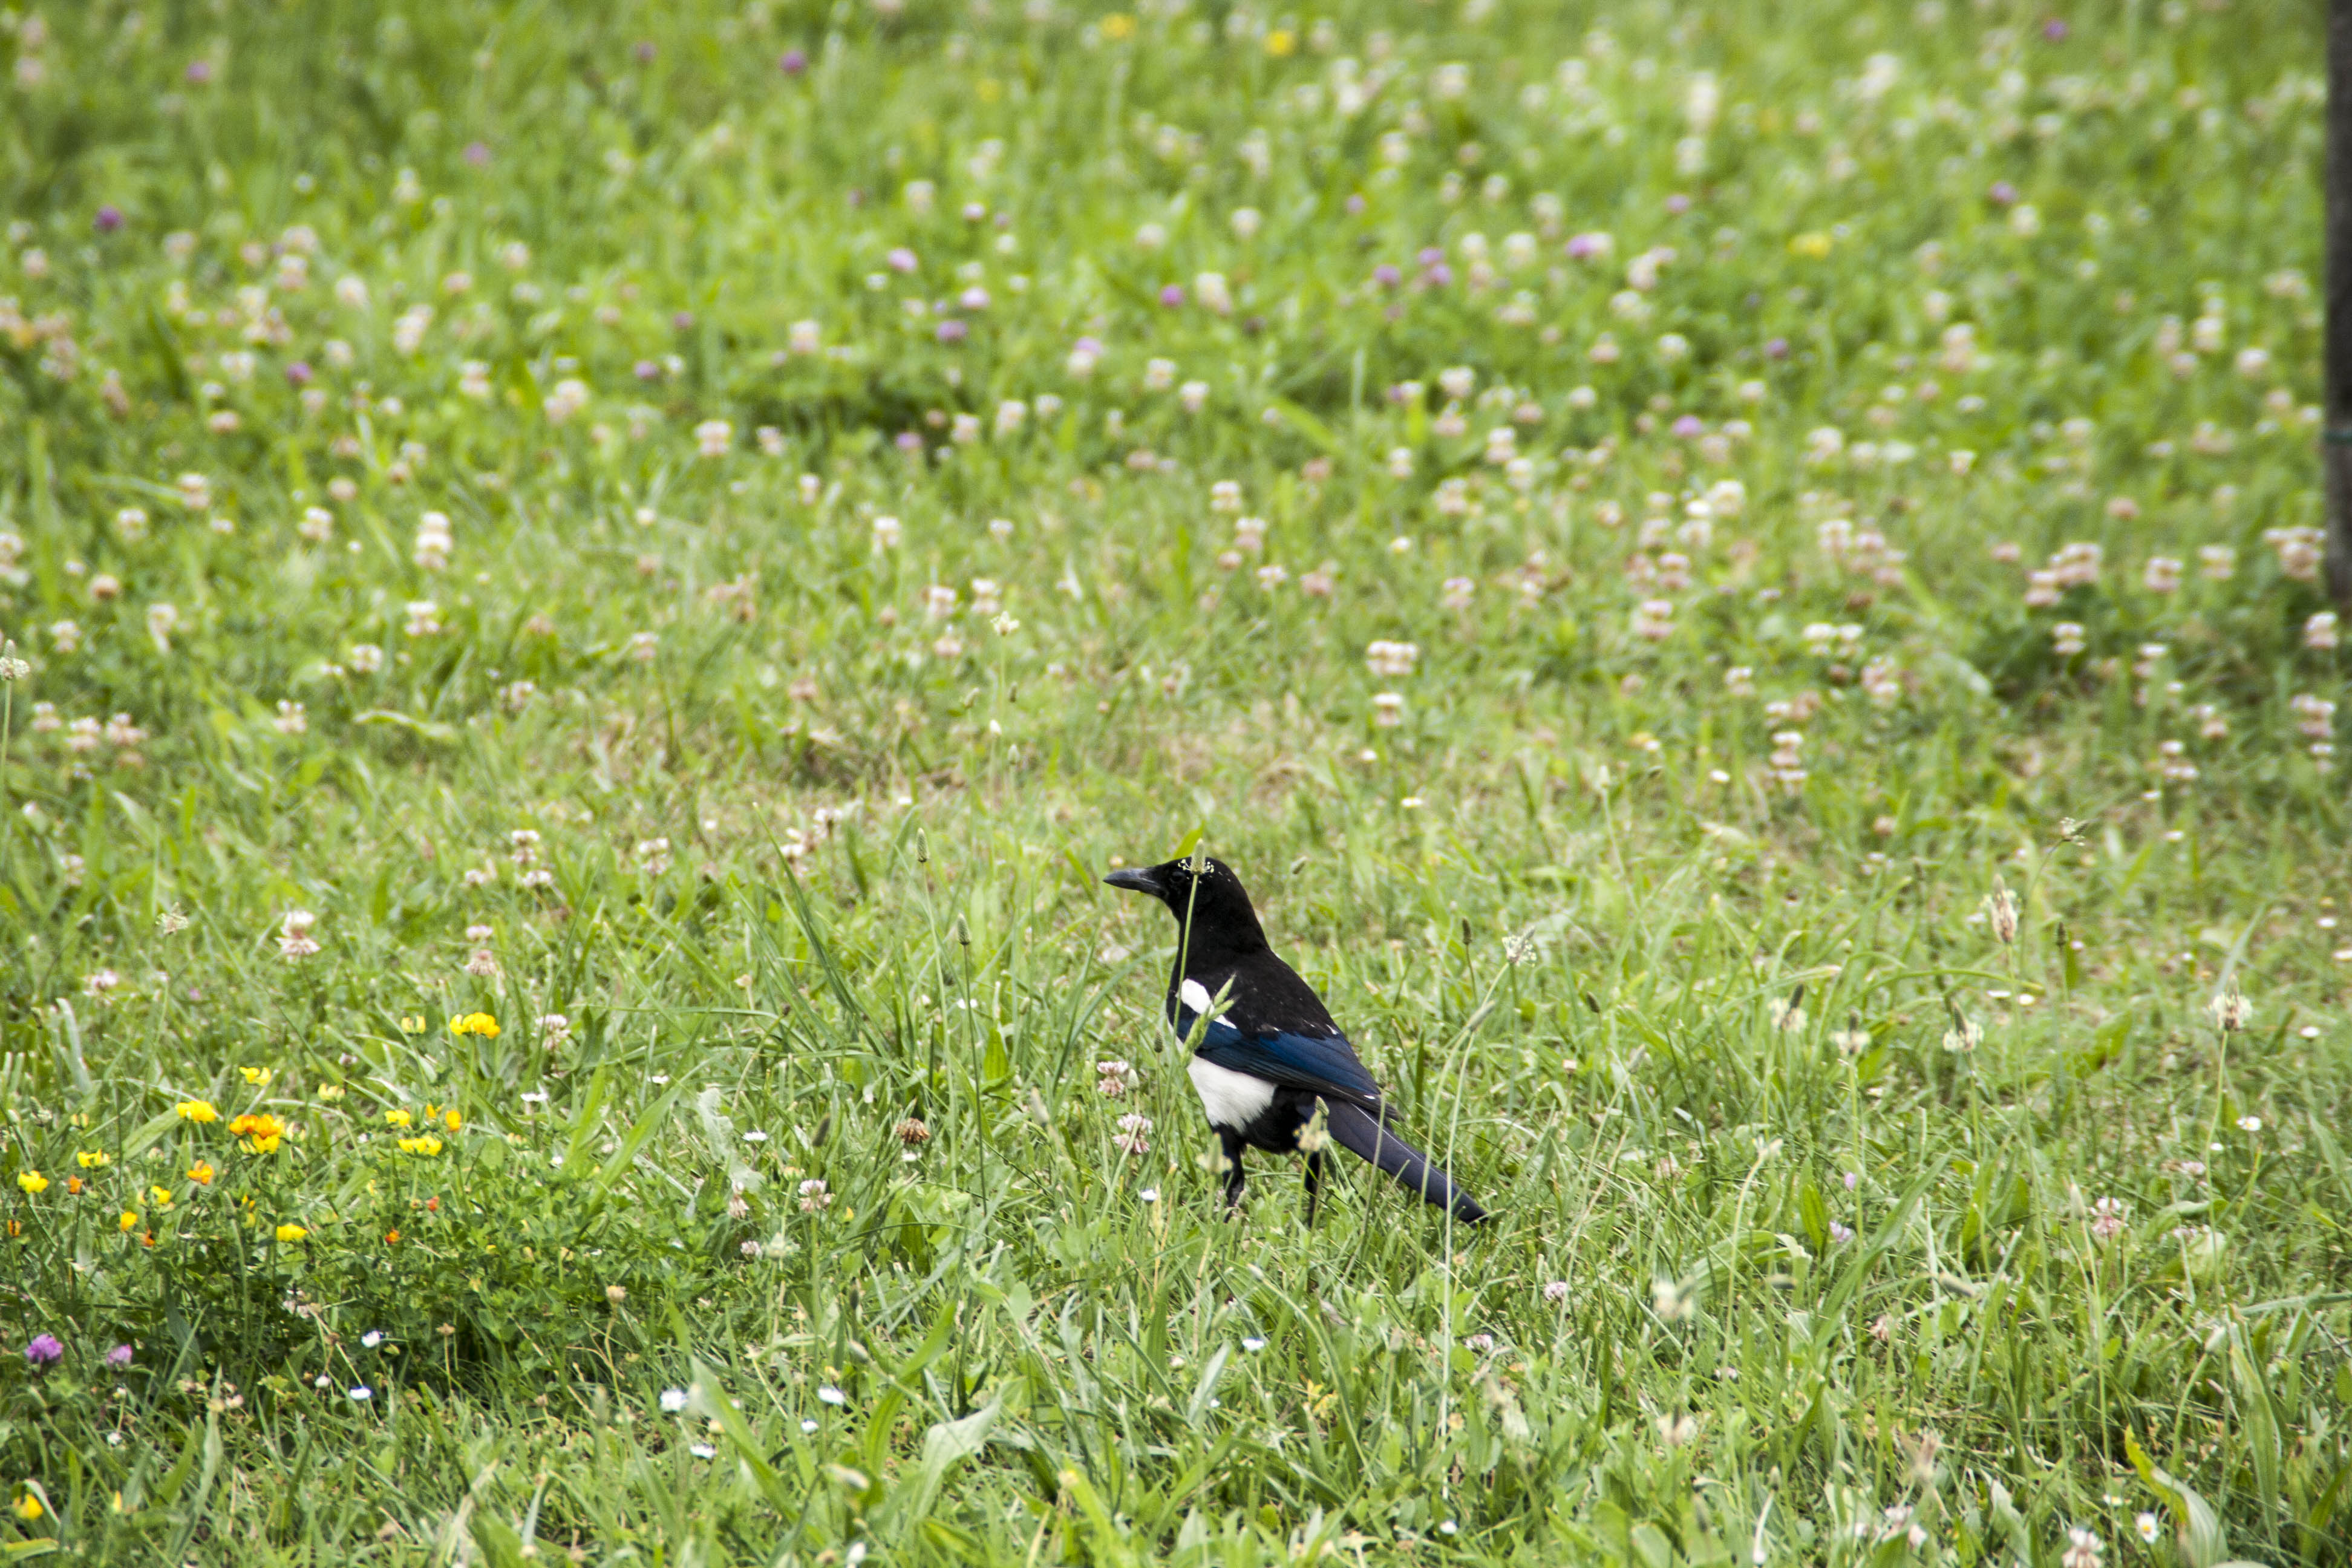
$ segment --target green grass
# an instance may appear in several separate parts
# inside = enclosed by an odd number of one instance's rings
[[[0,1557],[163,1563],[1362,1562],[1973,1563],[2343,1563],[2352,1374],[2345,772],[2332,747],[2347,683],[2313,565],[2321,83],[2318,9],[2138,4],[1340,5],[1316,14],[1153,3],[1134,17],[1076,5],[92,4],[5,18],[9,290],[0,342],[0,629],[30,668],[6,686],[0,806]],[[1498,1216],[1470,1233],[1351,1167],[1309,1233],[1295,1164],[1255,1157],[1246,1215],[1220,1213],[1208,1130],[1158,1016],[1169,922],[1097,880],[1202,832],[1425,1141]],[[1127,1099],[1095,1091],[1103,1059],[1141,1069]],[[2027,569],[2083,542],[2045,594]]]

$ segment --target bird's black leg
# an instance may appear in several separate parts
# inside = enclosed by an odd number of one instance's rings
[[[1305,1161],[1305,1225],[1311,1229],[1315,1221],[1319,1194],[1325,1173],[1325,1152],[1319,1149],[1307,1154]]]
[[[1223,1129],[1219,1130],[1227,1173],[1224,1192],[1228,1210],[1234,1210],[1240,1207],[1245,1181],[1242,1160],[1244,1142],[1239,1134]]]

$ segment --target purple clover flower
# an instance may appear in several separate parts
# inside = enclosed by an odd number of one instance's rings
[[[900,452],[911,456],[918,455],[922,451],[924,443],[922,436],[915,430],[900,431],[894,439],[894,444]]]
[[[1776,337],[1767,341],[1763,347],[1763,352],[1767,358],[1774,360],[1786,360],[1791,351],[1789,342],[1785,338]]]
[[[27,1363],[37,1370],[54,1365],[63,1359],[64,1349],[60,1342],[53,1335],[42,1333],[34,1337],[27,1344],[23,1352]]]
[[[969,330],[967,324],[960,319],[950,319],[940,321],[935,331],[937,341],[944,345],[955,345],[964,341],[968,335]]]
[[[958,302],[961,308],[968,311],[979,311],[987,310],[991,303],[991,299],[985,288],[975,285],[965,289],[960,297]]]
[[[1687,439],[1695,438],[1704,433],[1705,427],[1703,421],[1695,415],[1686,414],[1675,420],[1670,428],[1673,435],[1679,438]]]
[[[299,388],[312,381],[314,373],[311,366],[305,361],[296,361],[289,363],[284,370],[285,376],[289,384]]]
[[[894,247],[886,254],[886,263],[891,270],[903,274],[910,274],[918,269],[919,260],[915,252],[905,247]]]
[[[1692,205],[1692,199],[1686,195],[1677,193],[1669,195],[1664,202],[1665,210],[1672,216],[1680,216],[1688,212]]]
[[[184,79],[194,85],[207,85],[213,80],[214,73],[213,68],[209,61],[199,59],[190,63],[184,70]]]
[[[111,205],[104,205],[99,208],[94,217],[94,226],[99,233],[112,233],[121,228],[125,220],[120,209]]]
[[[1346,212],[1352,216],[1361,216],[1366,210],[1368,204],[1361,194],[1351,194],[1347,197],[1344,205]]]
[[[1159,296],[1160,301],[1164,307],[1172,308],[1181,307],[1185,301],[1185,293],[1181,286],[1171,283],[1161,288]]]
[[[803,49],[794,47],[786,50],[779,58],[778,68],[788,76],[798,77],[807,69],[808,57]]]
[[[644,382],[650,382],[659,379],[661,373],[661,367],[657,363],[650,360],[642,360],[635,362],[633,369],[635,378]]]
[[[1384,289],[1392,289],[1402,281],[1402,275],[1399,268],[1390,264],[1381,264],[1373,270],[1373,280]]]
[[[127,1343],[117,1345],[108,1352],[104,1361],[109,1368],[117,1371],[128,1369],[133,1363],[134,1354],[132,1347]]]
[[[2006,181],[1997,181],[1988,190],[1988,199],[1999,205],[2009,205],[2018,200],[2018,193],[2015,187]]]
[[[475,141],[468,143],[463,150],[463,157],[468,164],[478,167],[486,166],[490,160],[490,151],[486,142]]]

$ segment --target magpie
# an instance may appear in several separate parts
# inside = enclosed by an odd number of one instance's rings
[[[1423,1153],[1395,1133],[1382,1093],[1314,991],[1272,950],[1243,885],[1231,868],[1213,858],[1178,859],[1152,867],[1115,870],[1103,879],[1111,886],[1149,895],[1165,904],[1178,921],[1179,943],[1166,997],[1166,1015],[1180,1041],[1189,1041],[1202,1016],[1213,1015],[1186,1068],[1223,1148],[1227,1206],[1239,1206],[1244,1184],[1243,1149],[1306,1152],[1307,1222],[1311,1226],[1326,1165],[1320,1140],[1304,1139],[1320,1103],[1329,1137],[1465,1224],[1485,1220],[1488,1213]]]

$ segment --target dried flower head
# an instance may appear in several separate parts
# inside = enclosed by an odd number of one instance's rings
[[[2020,914],[2017,900],[2005,884],[1997,882],[1995,889],[1985,899],[1986,910],[1993,934],[2004,945],[2014,944],[2019,934]]]

